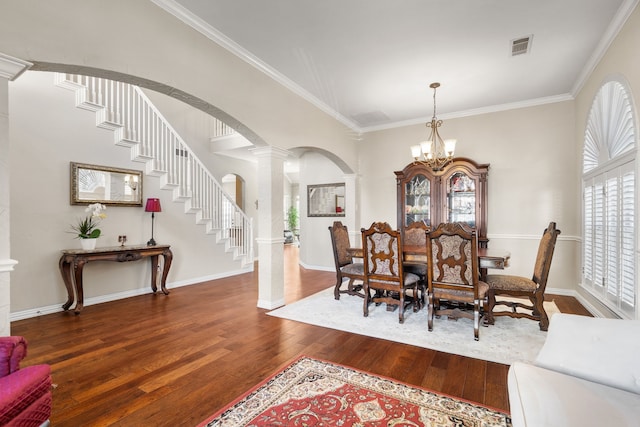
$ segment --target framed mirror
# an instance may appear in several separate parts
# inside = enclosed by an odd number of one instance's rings
[[[96,203],[101,203],[106,205],[127,206],[142,206],[143,196],[143,182],[142,171],[71,162],[70,185],[70,201],[72,205],[78,205]]]
[[[345,183],[331,183],[333,184],[307,185],[308,206],[307,217],[345,217]]]

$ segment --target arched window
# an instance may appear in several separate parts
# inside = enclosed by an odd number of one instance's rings
[[[594,99],[588,119],[585,133],[583,159],[583,251],[582,256],[583,270],[582,285],[613,311],[625,318],[636,318],[636,297],[638,290],[636,275],[636,243],[637,217],[635,213],[636,202],[635,165],[637,132],[632,98],[626,84],[619,81],[609,81],[602,86]]]

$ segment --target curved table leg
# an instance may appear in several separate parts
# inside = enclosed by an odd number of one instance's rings
[[[169,292],[166,287],[166,281],[173,257],[171,249],[166,249],[163,253],[163,271],[161,279],[161,289],[164,294],[168,296]]]
[[[83,304],[84,300],[83,295],[83,281],[82,277],[83,268],[86,262],[86,259],[76,259],[74,263],[74,271],[75,287],[77,298],[76,306],[74,310],[75,314],[79,314],[83,308]]]
[[[68,294],[68,298],[62,307],[65,311],[69,309],[73,303],[75,298],[71,274],[71,263],[64,254],[59,261],[59,267],[66,289]]]
[[[151,265],[151,287],[154,294],[157,290],[157,276],[159,256],[158,255],[154,255],[150,257]]]

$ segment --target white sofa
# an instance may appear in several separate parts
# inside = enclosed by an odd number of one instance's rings
[[[595,318],[565,314],[555,314],[551,320],[545,344],[533,364],[516,362],[510,367],[508,377],[508,390],[513,427],[580,426],[640,426],[640,321]]]

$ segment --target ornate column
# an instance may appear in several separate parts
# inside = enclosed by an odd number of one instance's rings
[[[259,293],[257,307],[267,309],[273,309],[284,305],[284,211],[284,171],[284,161],[288,156],[288,151],[273,147],[260,147],[251,151],[258,157],[258,236],[256,240],[258,248],[258,281]]]
[[[0,53],[0,336],[10,336],[10,273],[17,261],[10,259],[10,200],[9,193],[10,189],[9,128],[9,112],[8,104],[9,91],[8,82],[16,78],[33,64]]]

